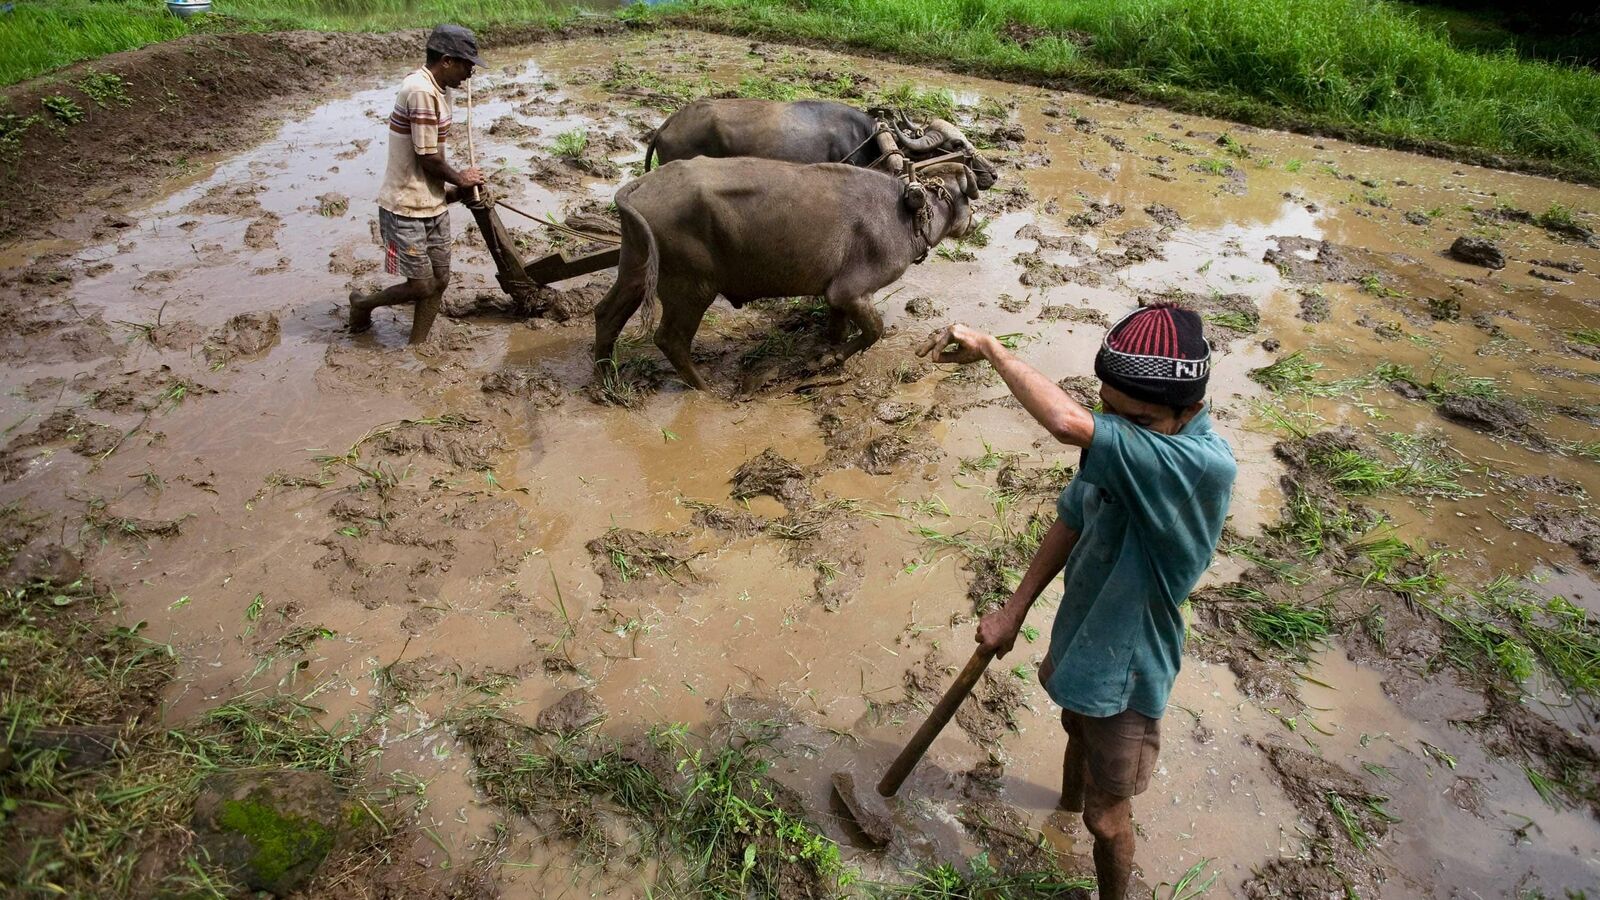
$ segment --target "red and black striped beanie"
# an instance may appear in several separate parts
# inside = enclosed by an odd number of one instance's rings
[[[1210,348],[1204,336],[1202,318],[1193,311],[1169,304],[1157,304],[1136,310],[1122,318],[1109,329],[1095,361],[1095,374],[1105,383],[1138,400],[1176,407],[1188,407],[1204,398],[1210,370]]]

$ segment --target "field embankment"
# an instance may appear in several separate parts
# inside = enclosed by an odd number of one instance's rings
[[[1258,125],[1298,130],[1591,182],[1600,179],[1600,77],[1589,69],[1459,49],[1441,23],[1386,0],[1197,0],[1114,0],[1107,2],[1016,0],[695,0],[652,7],[627,7],[620,17],[633,22],[668,22],[726,32],[868,50],[949,69],[1148,102]],[[485,30],[570,23],[579,13],[539,0],[507,0],[471,6],[448,0],[407,5],[377,0],[361,4],[300,0],[278,3],[243,0],[226,4],[226,15],[201,17],[188,26],[164,16],[155,2],[43,5],[24,1],[0,26],[0,83],[11,84],[78,61],[170,39],[191,31],[386,31],[452,19]],[[31,115],[42,125],[71,125],[51,110],[15,103],[0,125],[0,149],[21,139]]]

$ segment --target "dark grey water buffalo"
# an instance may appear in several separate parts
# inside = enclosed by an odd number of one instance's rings
[[[611,359],[618,335],[634,312],[659,294],[662,311],[655,342],[687,383],[702,391],[707,386],[692,363],[690,347],[706,310],[720,293],[736,307],[760,298],[821,295],[830,306],[830,334],[836,344],[844,340],[847,322],[853,322],[861,333],[823,358],[823,366],[842,361],[879,340],[884,326],[871,301],[874,292],[894,282],[944,237],[963,238],[973,226],[969,202],[977,196],[977,179],[969,168],[959,163],[935,164],[920,171],[926,200],[915,210],[902,179],[877,171],[839,164],[802,165],[756,158],[698,158],[671,162],[625,185],[615,196],[623,232],[617,281],[596,309],[596,363]]]
[[[802,101],[788,102],[738,98],[697,100],[676,111],[655,133],[646,150],[645,167],[648,172],[653,157],[663,163],[697,157],[755,157],[801,163],[841,162],[865,167],[877,160],[882,152],[871,139],[878,122],[872,115],[847,105],[828,101]],[[975,148],[953,124],[936,118],[919,136],[911,136],[895,128],[891,129],[899,146],[914,162],[954,152],[966,153],[982,190],[990,188],[997,178],[993,166],[978,156]]]

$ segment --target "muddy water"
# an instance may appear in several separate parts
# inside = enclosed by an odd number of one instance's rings
[[[726,714],[785,722],[776,776],[801,790],[831,834],[846,837],[826,806],[827,776],[842,767],[872,781],[920,719],[906,706],[905,674],[928,658],[956,667],[971,647],[971,609],[960,555],[925,541],[913,525],[983,540],[1028,510],[995,511],[987,453],[1018,453],[1027,466],[1075,463],[1015,407],[995,383],[951,387],[943,371],[894,387],[892,400],[926,407],[959,396],[963,410],[908,430],[936,450],[877,475],[830,455],[815,401],[780,387],[739,401],[687,392],[672,379],[632,410],[587,399],[589,328],[487,318],[440,320],[430,346],[407,350],[408,312],[380,313],[369,336],[342,334],[342,298],[352,285],[384,281],[371,231],[396,67],[294,117],[261,146],[216,160],[101,242],[70,249],[78,267],[111,266],[46,296],[59,327],[9,342],[3,416],[22,435],[59,407],[129,433],[109,456],[93,462],[58,443],[33,452],[5,497],[57,515],[152,638],[171,642],[183,662],[170,707],[180,717],[250,690],[290,690],[337,719],[380,716],[378,770],[401,773],[418,821],[437,837],[412,848],[416,864],[449,872],[482,853],[502,817],[471,788],[468,757],[445,723],[463,708],[488,701],[525,720],[573,687],[592,687],[611,712],[605,729],[623,736],[663,721],[704,729]],[[1600,209],[1595,190],[1090,99],[849,59],[696,35],[667,34],[502,51],[477,89],[476,150],[506,200],[539,216],[606,199],[623,177],[535,178],[556,134],[585,127],[593,144],[620,135],[612,160],[626,167],[660,114],[599,87],[615,58],[687,81],[813,69],[954,90],[963,102],[1000,101],[1028,139],[1003,184],[1027,186],[1033,202],[988,213],[990,242],[966,262],[931,257],[880,302],[892,333],[850,371],[877,378],[909,361],[909,345],[934,325],[903,310],[917,296],[978,327],[1018,335],[1022,354],[1053,379],[1087,374],[1104,326],[1143,294],[1242,295],[1261,312],[1260,332],[1232,340],[1215,368],[1215,416],[1241,461],[1232,526],[1247,535],[1278,518],[1280,471],[1248,371],[1295,349],[1324,364],[1323,379],[1366,374],[1381,362],[1457,367],[1554,406],[1600,402],[1596,361],[1566,350],[1565,332],[1597,323],[1600,254],[1524,224],[1476,224],[1464,206]],[[1188,659],[1165,723],[1161,770],[1138,804],[1140,878],[1153,887],[1204,861],[1231,895],[1266,861],[1302,852],[1304,827],[1257,745],[1290,742],[1374,777],[1400,821],[1380,850],[1388,896],[1494,896],[1596,884],[1600,830],[1586,814],[1545,807],[1516,765],[1491,758],[1450,719],[1473,715],[1472,695],[1445,678],[1400,708],[1370,671],[1333,649],[1317,657],[1298,709],[1245,698],[1227,669]],[[1552,474],[1600,494],[1594,462],[1489,437],[1441,420],[1425,405],[1378,388],[1289,404],[1331,422],[1405,433],[1440,433],[1473,468],[1465,481],[1484,496],[1453,502],[1378,498],[1406,538],[1459,551],[1447,564],[1463,580],[1539,569],[1548,589],[1600,610],[1600,590],[1571,550],[1504,524],[1544,502],[1572,509],[1584,500],[1506,488],[1505,477]],[[997,674],[1022,686],[1016,731],[983,745],[951,725],[901,794],[907,848],[890,861],[851,852],[868,874],[977,851],[954,820],[972,770],[993,756],[1002,765],[999,800],[1015,807],[1074,870],[1089,871],[1082,832],[1053,817],[1062,739],[1052,706],[1032,678],[1045,646],[1022,643]],[[809,472],[816,501],[849,499],[855,512],[829,519],[819,563],[769,535],[737,537],[695,525],[694,501],[777,519],[786,509],[771,497],[731,500],[732,472],[769,446]],[[1284,235],[1355,247],[1385,289],[1322,285],[1332,315],[1315,325],[1297,317],[1303,295],[1263,256]],[[514,822],[501,884],[513,896],[644,893],[640,883],[593,876]],[[1183,218],[1158,236],[1159,257],[1050,287],[1022,284],[1018,253],[1075,268],[1151,221],[1156,202]],[[162,350],[133,325],[189,323],[201,336],[255,311],[276,313],[282,335],[266,352],[215,361],[202,341]],[[599,575],[608,561],[585,546],[614,528],[676,534],[685,564],[609,586]],[[468,415],[501,439],[472,465],[422,444],[381,451],[392,422]],[[204,387],[145,415],[84,407],[109,386],[158,393],[162,365]],[[495,297],[492,266],[458,208],[454,298]],[[1476,230],[1500,239],[1514,262],[1491,276],[1440,255],[1455,234]],[[736,358],[754,343],[749,312],[719,307],[698,342],[708,354]],[[177,537],[129,537],[82,525],[99,500],[115,515],[181,521]],[[531,400],[483,393],[486,372],[537,371],[548,391]],[[1549,412],[1534,425],[1550,441],[1594,441],[1592,424]],[[1526,274],[1536,257],[1583,263],[1562,286]],[[836,610],[818,601],[821,562],[842,572]],[[1099,226],[1071,222],[1093,200],[1127,210]],[[1088,246],[1053,251],[1017,231],[1030,225]],[[1459,319],[1429,319],[1425,297],[1458,297]],[[1045,307],[1071,307],[1091,321],[1041,321]],[[1466,779],[1482,794],[1468,812],[1450,791]],[[1425,740],[1457,760],[1447,769],[1421,749]],[[8,263],[60,248],[12,247]],[[1226,131],[1249,153],[1234,157],[1216,142]],[[1237,575],[1237,563],[1220,559],[1210,581]],[[332,193],[349,197],[349,209],[318,210]],[[1579,712],[1568,717],[1592,739],[1594,723]],[[542,236],[507,218],[539,250]],[[844,398],[844,416],[872,416]],[[1555,364],[1574,377],[1534,373]]]

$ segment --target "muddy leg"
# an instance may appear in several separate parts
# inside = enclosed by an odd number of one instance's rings
[[[449,283],[449,264],[441,265],[436,263],[434,267],[433,290],[426,296],[418,300],[414,313],[413,323],[409,339],[409,344],[417,344],[427,339],[433,323],[442,305],[442,296]]]
[[[1084,800],[1084,823],[1094,837],[1093,854],[1097,878],[1099,900],[1123,900],[1127,896],[1135,847],[1131,799],[1120,797],[1101,791],[1091,783],[1087,787]]]
[[[684,381],[697,390],[708,391],[708,387],[693,364],[691,353],[692,342],[705,313],[714,297],[699,297],[687,292],[670,291],[664,287],[660,291],[662,306],[662,318],[656,332],[655,340],[658,347],[673,365]]]
[[[430,278],[408,279],[402,283],[394,285],[371,294],[362,294],[356,291],[350,293],[349,329],[353,333],[364,332],[370,328],[372,311],[380,307],[419,302],[434,290],[434,280]]]
[[[871,302],[871,296],[866,294],[842,300],[828,299],[834,310],[841,313],[857,326],[859,334],[842,347],[825,354],[819,362],[819,368],[825,368],[842,363],[850,357],[877,342],[883,334],[883,321]]]

